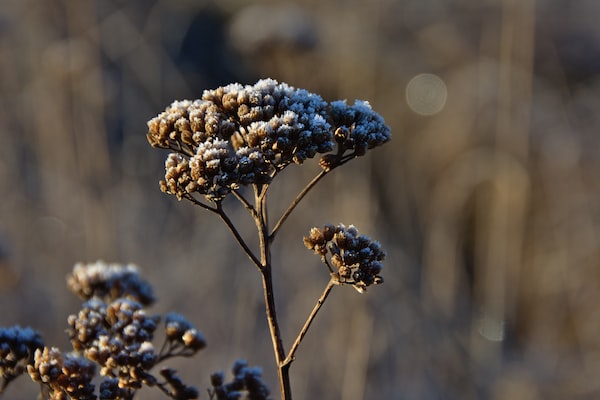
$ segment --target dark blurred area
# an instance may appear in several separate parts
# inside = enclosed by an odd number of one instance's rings
[[[277,388],[271,345],[264,316],[260,278],[220,221],[213,215],[159,192],[166,154],[146,144],[146,122],[174,100],[200,98],[202,91],[233,82],[252,83],[267,76],[320,94],[326,99],[367,99],[392,128],[393,141],[328,176],[295,212],[281,232],[273,257],[280,319],[288,348],[329,278],[315,256],[303,248],[302,237],[312,226],[343,222],[382,242],[388,253],[383,284],[360,296],[350,288],[335,288],[301,347],[291,371],[295,399],[597,399],[600,395],[600,112],[600,2],[594,0],[408,0],[271,2],[166,0],[140,1],[0,0],[0,276],[0,326],[28,325],[43,332],[46,344],[68,349],[65,318],[78,310],[79,300],[67,291],[65,276],[77,261],[135,262],[155,288],[159,300],[153,311],[182,313],[205,333],[209,346],[195,358],[173,364],[187,381],[206,389],[212,371],[227,369],[237,357],[265,367],[265,379]],[[315,162],[289,167],[272,186],[271,210],[276,216],[319,169]],[[6,399],[32,399],[39,388],[24,376],[7,388]],[[242,221],[241,232],[251,237],[253,227],[244,210],[229,202],[232,219]],[[144,391],[139,398],[162,398],[152,391]]]

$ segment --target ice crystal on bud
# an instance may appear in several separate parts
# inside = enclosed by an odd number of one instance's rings
[[[304,243],[306,247],[322,257],[323,261],[329,268],[338,284],[351,284],[358,292],[363,293],[371,285],[383,283],[383,278],[379,275],[383,267],[382,261],[385,257],[385,253],[381,248],[379,242],[375,241],[364,235],[360,235],[357,229],[352,225],[347,227],[340,223],[337,227],[329,224],[321,228],[312,228],[308,236],[304,237]]]

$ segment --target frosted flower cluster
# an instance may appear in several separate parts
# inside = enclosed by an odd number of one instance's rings
[[[14,327],[0,328],[0,378],[2,378],[0,386],[0,393],[6,385],[26,371],[27,365],[33,358],[34,354],[37,349],[43,348],[43,342],[40,334],[31,328],[27,327],[12,326]]]
[[[165,342],[159,351],[153,344],[154,335],[161,319],[159,315],[149,315],[144,307],[155,301],[151,285],[141,278],[137,267],[133,265],[109,264],[99,261],[95,263],[83,264],[76,264],[71,274],[67,278],[70,289],[81,297],[87,299],[78,313],[69,316],[67,333],[74,351],[99,367],[99,373],[103,378],[99,385],[100,399],[130,399],[143,386],[156,386],[172,398],[183,399],[198,398],[198,391],[194,388],[183,384],[173,371],[162,373],[162,380],[151,373],[152,369],[165,359],[177,356],[192,356],[205,347],[206,343],[202,334],[197,330],[180,314],[168,313],[165,319]]]
[[[148,122],[147,139],[152,146],[172,150],[165,163],[165,179],[161,181],[161,190],[182,199],[194,193],[202,194],[210,201],[219,202],[229,193],[241,186],[254,184],[259,185],[270,183],[277,173],[291,163],[300,164],[318,154],[325,155],[320,165],[325,169],[329,170],[353,157],[364,155],[365,151],[390,140],[390,131],[379,115],[372,111],[368,103],[357,101],[352,107],[341,101],[329,104],[318,95],[269,79],[263,79],[252,85],[233,84],[205,91],[199,100],[175,101],[163,112]],[[348,132],[347,137],[340,141],[335,133]]]
[[[132,264],[125,265],[119,264],[109,264],[102,261],[98,261],[90,264],[79,263],[75,265],[72,272],[67,278],[68,287],[77,295],[84,300],[88,300],[95,297],[108,301],[123,297],[129,298],[145,305],[149,305],[153,303],[155,299],[151,285],[145,281],[140,277],[138,267]]]
[[[363,293],[369,286],[383,283],[383,278],[379,275],[382,270],[385,253],[381,248],[379,242],[372,240],[366,235],[360,235],[357,229],[352,225],[345,227],[342,223],[337,226],[329,224],[321,228],[312,228],[308,236],[304,237],[304,243],[306,247],[322,257],[323,262],[328,266],[337,284],[351,284],[358,292]]]
[[[233,378],[231,382],[225,382],[225,375],[222,371],[211,375],[211,383],[213,387],[209,392],[211,399],[218,400],[236,400],[240,399],[257,400],[268,400],[270,392],[269,387],[262,381],[262,369],[258,367],[249,367],[246,360],[236,360],[232,368]]]
[[[35,353],[34,363],[28,366],[28,370],[29,374],[33,380],[46,386],[48,390],[50,400],[65,400],[69,399],[90,400],[95,400],[96,396],[94,393],[95,387],[92,383],[95,373],[95,364],[85,358],[70,354],[63,355],[58,348],[53,347],[51,348],[46,347],[42,350],[38,348]]]
[[[165,315],[165,326],[168,342],[171,346],[171,351],[172,353],[177,349],[181,352],[176,354],[191,355],[197,351],[206,347],[206,342],[203,335],[186,320],[182,315],[172,312]]]
[[[158,356],[151,341],[159,320],[158,316],[148,316],[142,308],[141,304],[125,299],[117,300],[108,305],[96,299],[92,299],[83,305],[82,310],[76,315],[69,316],[68,320],[69,328],[67,332],[74,349],[101,366],[100,375],[119,378],[119,386],[135,390],[141,387],[142,383],[152,383],[152,379],[148,372],[157,362]]]
[[[79,399],[83,400],[102,399],[131,400],[142,386],[157,387],[171,398],[181,400],[198,398],[199,392],[194,387],[185,385],[172,369],[164,368],[160,371],[161,377],[153,375],[151,370],[164,360],[178,356],[192,356],[207,345],[204,338],[182,315],[168,313],[165,325],[165,342],[157,352],[152,341],[161,316],[147,314],[144,308],[155,300],[151,286],[139,276],[138,268],[133,265],[107,264],[100,261],[95,263],[75,265],[71,274],[67,278],[70,289],[86,301],[78,313],[69,316],[67,333],[73,348],[73,353],[63,353],[56,347],[45,347],[39,334],[31,328],[12,327],[0,329],[0,395],[12,380],[27,371],[32,379],[41,384],[43,397],[53,400]],[[101,377],[96,395],[95,375],[97,368]]]

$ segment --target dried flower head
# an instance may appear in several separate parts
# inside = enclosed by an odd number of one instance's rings
[[[206,341],[203,335],[189,322],[182,316],[176,313],[168,313],[165,317],[166,338],[170,347],[170,353],[185,355],[193,355],[198,351],[206,347]]]
[[[391,139],[391,133],[390,128],[386,125],[382,116],[375,112],[367,101],[356,100],[352,106],[346,104],[345,100],[331,102],[329,109],[329,113],[332,125],[335,129],[334,138],[338,146],[338,150],[337,154],[329,154],[325,156],[320,160],[320,164],[323,169],[329,170],[346,161],[352,158],[362,156],[370,149],[381,145],[387,142]]]
[[[25,372],[28,364],[33,363],[34,352],[38,349],[43,348],[43,342],[40,334],[31,328],[27,327],[24,328],[17,326],[5,328],[0,328],[0,376],[2,379],[0,386],[0,393],[11,381]]]
[[[225,383],[225,374],[222,372],[218,372],[211,375],[211,382],[213,389],[209,391],[211,399],[222,400],[242,399],[242,395],[246,393],[245,399],[252,400],[268,400],[270,392],[269,387],[262,381],[262,369],[258,367],[249,367],[247,361],[243,360],[236,360],[232,368],[232,372],[234,376],[233,380],[229,383]]]
[[[109,302],[118,298],[125,297],[135,300],[145,305],[149,305],[153,303],[155,299],[151,285],[140,278],[138,268],[132,264],[125,265],[117,264],[108,264],[102,261],[98,261],[90,264],[79,263],[75,265],[72,272],[67,278],[67,282],[70,289],[76,294],[83,299],[88,300],[95,296]]]
[[[203,194],[209,201],[218,202],[233,190],[244,185],[269,183],[277,173],[291,163],[300,164],[318,154],[325,154],[319,163],[324,169],[329,170],[389,140],[391,131],[384,123],[383,118],[372,110],[368,102],[358,101],[350,107],[343,100],[329,104],[317,95],[268,78],[251,85],[232,84],[204,92],[201,99],[193,101],[187,100],[174,102],[162,113],[148,122],[147,139],[152,146],[172,150],[165,164],[165,179],[160,182],[161,191],[176,195],[179,200],[195,193]],[[337,144],[337,153],[331,153]]]
[[[94,392],[95,388],[91,382],[95,374],[95,365],[90,361],[72,354],[63,355],[56,347],[50,348],[46,347],[42,350],[38,348],[35,352],[34,361],[33,365],[28,365],[28,370],[29,374],[34,381],[39,382],[47,387],[49,392],[49,399],[56,400],[78,399],[81,400],[96,400]]]
[[[67,331],[74,349],[82,352],[85,357],[101,365],[100,375],[118,378],[120,387],[138,389],[143,383],[148,384],[155,383],[152,377],[148,372],[159,360],[151,341],[159,320],[159,316],[148,316],[143,309],[141,304],[127,299],[118,299],[107,305],[96,299],[92,299],[84,304],[78,315],[71,315],[68,319],[69,327]]]
[[[371,285],[383,283],[383,278],[379,275],[383,267],[382,261],[385,257],[385,252],[381,249],[381,245],[377,242],[364,235],[360,235],[357,229],[352,225],[346,228],[342,223],[335,227],[329,224],[321,228],[312,228],[308,236],[304,237],[304,243],[306,247],[322,257],[323,262],[327,265],[338,284],[351,284],[358,292],[363,293]]]

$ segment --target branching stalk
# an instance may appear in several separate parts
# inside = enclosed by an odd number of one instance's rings
[[[268,236],[269,229],[267,215],[267,204],[266,187],[259,191],[256,187],[255,196],[255,201],[257,209],[255,220],[259,236],[259,240],[262,266],[261,271],[265,301],[265,309],[276,361],[278,368],[278,374],[280,386],[280,392],[283,400],[291,400],[292,396],[289,375],[289,367],[283,364],[285,356],[285,351],[282,340],[276,310],[272,278],[271,264],[270,243]]]
[[[293,344],[287,356],[283,362],[283,366],[287,366],[289,369],[289,365],[293,362],[295,358],[295,354],[300,344],[308,331],[311,324],[327,298],[332,289],[336,284],[334,279],[332,277],[328,283],[306,321]]]

